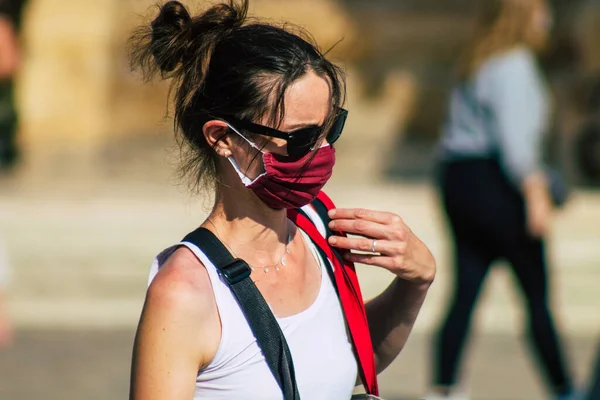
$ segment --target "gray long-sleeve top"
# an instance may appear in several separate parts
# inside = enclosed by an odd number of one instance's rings
[[[493,157],[497,155],[506,174],[513,183],[520,187],[525,177],[543,169],[541,153],[542,141],[548,125],[549,107],[548,92],[543,79],[538,69],[534,55],[526,47],[518,47],[493,57],[484,62],[472,79],[457,86],[452,92],[447,120],[444,128],[440,145],[440,158],[442,162],[470,158]]]

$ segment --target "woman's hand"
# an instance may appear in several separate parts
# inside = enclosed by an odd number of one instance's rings
[[[545,236],[548,232],[551,220],[552,206],[546,178],[543,174],[537,173],[526,178],[523,185],[524,193],[527,228],[531,236],[538,238]]]
[[[343,255],[345,259],[353,262],[382,267],[393,273],[402,279],[416,284],[429,286],[433,281],[436,270],[435,259],[425,244],[418,238],[414,234],[397,214],[360,209],[336,209],[330,211],[329,215],[332,220],[329,225],[330,229],[354,235],[359,235],[359,237],[347,237],[332,235],[329,239],[329,245],[344,250]],[[360,251],[368,254],[358,254],[351,251]]]
[[[551,214],[552,208],[550,202],[542,198],[538,199],[528,200],[526,201],[527,225],[528,230],[531,236],[538,238],[544,237],[548,232],[551,219]]]

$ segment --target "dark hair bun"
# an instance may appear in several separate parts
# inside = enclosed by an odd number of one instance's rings
[[[242,26],[246,19],[248,8],[248,0],[238,2],[231,0],[226,3],[221,3],[213,6],[203,14],[192,18],[184,5],[178,1],[169,1],[160,7],[159,15],[151,22],[151,32],[150,49],[160,70],[164,74],[174,71],[185,59],[187,55],[196,56],[200,48],[212,49],[224,37],[236,29]]]
[[[209,9],[205,14],[201,16],[202,21],[214,28],[222,28],[224,31],[231,30],[241,27],[246,20],[248,9],[248,2],[242,2],[241,4],[231,1],[228,3],[224,3],[218,4]]]
[[[177,65],[181,62],[185,54],[185,46],[182,46],[183,41],[178,40],[187,30],[191,24],[192,20],[185,6],[178,1],[169,1],[160,7],[160,11],[158,15],[151,24],[152,30],[152,38],[151,42],[152,52],[162,72],[169,72],[175,69]]]

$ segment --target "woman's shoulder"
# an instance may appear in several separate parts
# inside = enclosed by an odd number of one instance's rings
[[[481,71],[483,76],[498,76],[496,75],[509,76],[514,78],[524,74],[529,74],[537,70],[537,63],[535,54],[528,48],[524,46],[518,46],[490,57],[483,65]]]
[[[192,304],[210,304],[213,297],[211,282],[208,272],[203,264],[190,249],[184,246],[179,246],[164,262],[148,288],[148,297],[159,297],[163,306],[184,306],[189,302]]]
[[[180,246],[165,260],[148,288],[143,314],[152,316],[155,323],[176,329],[184,323],[190,332],[196,332],[197,336],[207,339],[219,330],[219,320],[217,307],[208,270],[190,249],[184,246]]]
[[[185,247],[178,247],[163,264],[149,286],[144,304],[136,341],[138,348],[147,350],[153,355],[158,351],[187,360],[196,367],[207,365],[214,356],[220,340],[220,325],[218,312],[207,270],[191,251]]]
[[[488,59],[482,66],[476,78],[477,86],[484,97],[496,97],[498,92],[503,92],[515,90],[524,90],[531,91],[535,93],[539,92],[543,79],[538,67],[535,54],[529,49],[523,46],[518,46],[493,56]]]

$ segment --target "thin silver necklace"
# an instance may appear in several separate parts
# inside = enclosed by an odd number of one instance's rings
[[[272,265],[266,266],[256,266],[252,264],[248,263],[252,271],[259,269],[263,269],[264,273],[268,273],[274,269],[277,273],[280,269],[280,266],[287,266],[286,255],[291,254],[289,246],[291,242],[292,237],[290,232],[288,232],[287,243],[286,241],[284,253],[278,262]],[[216,226],[209,217],[207,221],[214,227],[217,238],[230,250],[232,254],[235,258],[239,258],[231,246],[220,237],[218,230]]]

